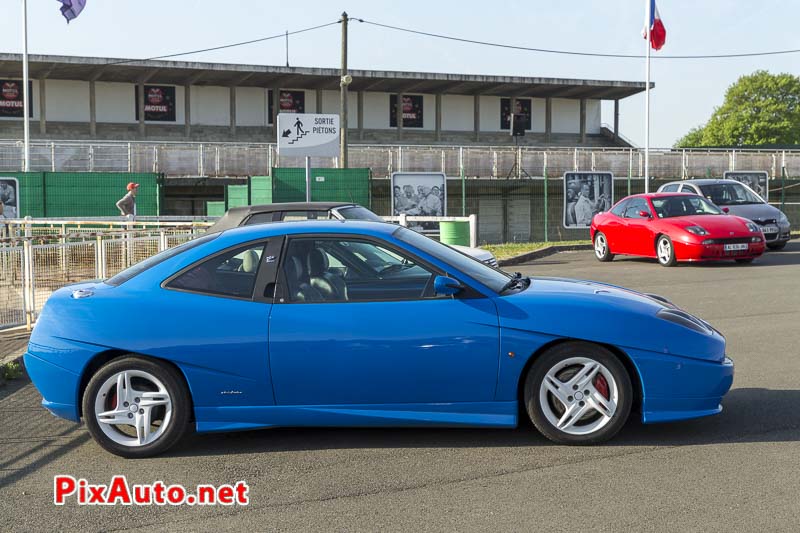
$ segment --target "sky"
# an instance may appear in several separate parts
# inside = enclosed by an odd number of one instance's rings
[[[608,53],[645,54],[645,41],[641,36],[646,0],[496,0],[487,3],[474,0],[408,0],[400,1],[362,0],[306,0],[286,3],[261,0],[89,0],[81,16],[67,25],[60,13],[58,0],[28,0],[29,53],[129,58],[143,58],[210,47],[282,33],[335,21],[344,10],[353,18],[460,37],[530,47]],[[663,51],[653,53],[652,80],[657,87],[651,93],[651,147],[668,147],[693,127],[703,124],[723,101],[725,89],[739,78],[759,69],[800,75],[800,54],[737,59],[695,60],[657,59],[661,55],[691,55],[769,51],[800,48],[797,31],[800,8],[799,0],[658,0],[658,7],[668,35]],[[352,21],[349,30],[349,68],[636,81],[645,80],[645,60],[590,58],[517,51],[448,41],[398,32]],[[289,37],[289,59],[291,66],[338,67],[340,59],[340,25]],[[182,57],[186,60],[271,65],[285,65],[285,39],[276,40]],[[644,94],[620,101],[620,133],[638,145],[644,145]],[[0,30],[3,40],[2,52],[21,53],[21,0],[6,0]],[[602,122],[613,124],[613,103],[604,103]]]

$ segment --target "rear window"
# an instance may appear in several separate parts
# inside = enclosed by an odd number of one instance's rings
[[[336,210],[344,219],[353,220],[360,220],[380,222],[385,222],[382,218],[373,212],[361,206],[354,206],[348,207],[339,208]]]
[[[114,286],[118,286],[145,271],[172,257],[210,241],[218,237],[221,233],[214,233],[205,235],[161,252],[146,259],[122,271],[116,275],[106,280],[105,283]]]

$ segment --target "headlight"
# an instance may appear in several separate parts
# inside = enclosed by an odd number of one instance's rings
[[[759,233],[761,232],[761,228],[756,224],[752,222],[748,222],[747,225],[748,230],[753,233]]]
[[[713,329],[709,324],[681,310],[677,309],[666,308],[658,311],[656,314],[659,318],[669,321],[700,333],[710,334]]]
[[[779,223],[788,224],[790,223],[788,218],[785,213],[781,212],[779,217],[778,219]]]
[[[694,225],[696,226],[689,226],[685,228],[685,230],[696,235],[702,236],[707,235],[710,233],[702,227],[698,226]]]

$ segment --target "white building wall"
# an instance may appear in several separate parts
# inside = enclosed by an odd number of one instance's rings
[[[135,94],[135,86],[131,84],[121,83],[95,82],[96,119],[98,123],[136,123],[135,112],[136,107]],[[48,100],[47,105],[48,120],[51,114],[50,102]]]
[[[89,122],[89,83],[81,81],[59,80],[46,80],[46,117],[48,121],[79,122]],[[38,105],[38,98],[35,98],[35,112]],[[34,86],[35,91],[38,90],[38,86]]]
[[[318,113],[331,114],[339,114],[340,110],[340,93],[336,91],[323,90],[322,93],[322,109],[317,111]],[[358,122],[358,99],[357,92],[350,91],[348,94],[348,128],[353,129],[357,128]],[[365,111],[365,116],[367,115]]]
[[[442,130],[449,131],[474,131],[474,101],[472,96],[458,95],[442,95]],[[434,120],[435,118],[435,106],[434,108]]]
[[[500,127],[500,98],[495,96],[480,96],[480,131],[491,132],[496,132],[503,131]]]
[[[236,89],[236,124],[243,126],[266,126],[268,123],[267,112],[268,114],[268,90],[256,87],[240,87]]]
[[[546,129],[546,99],[542,98],[534,98],[532,102],[532,132],[539,133],[544,133]]]
[[[566,99],[552,98],[552,133],[565,133],[576,134],[580,133],[580,101],[575,99]]]
[[[588,134],[600,134],[601,132],[602,121],[601,112],[601,101],[591,99],[587,101],[587,105],[586,130]]]
[[[364,119],[363,124],[365,129],[389,129],[389,115],[390,111],[389,106],[389,94],[385,93],[365,92],[364,99]]]
[[[193,86],[191,100],[191,118],[192,124],[199,125],[212,125],[221,126],[230,125],[230,111],[229,88],[225,87],[207,86]]]

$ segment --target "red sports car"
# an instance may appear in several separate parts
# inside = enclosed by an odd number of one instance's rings
[[[741,263],[749,263],[764,252],[765,242],[760,227],[747,219],[728,214],[698,195],[678,193],[655,193],[629,196],[621,200],[608,212],[600,213],[594,216],[590,229],[596,257],[601,261],[611,261],[615,254],[654,257],[664,266],[673,266],[679,261],[699,261],[732,260]]]

